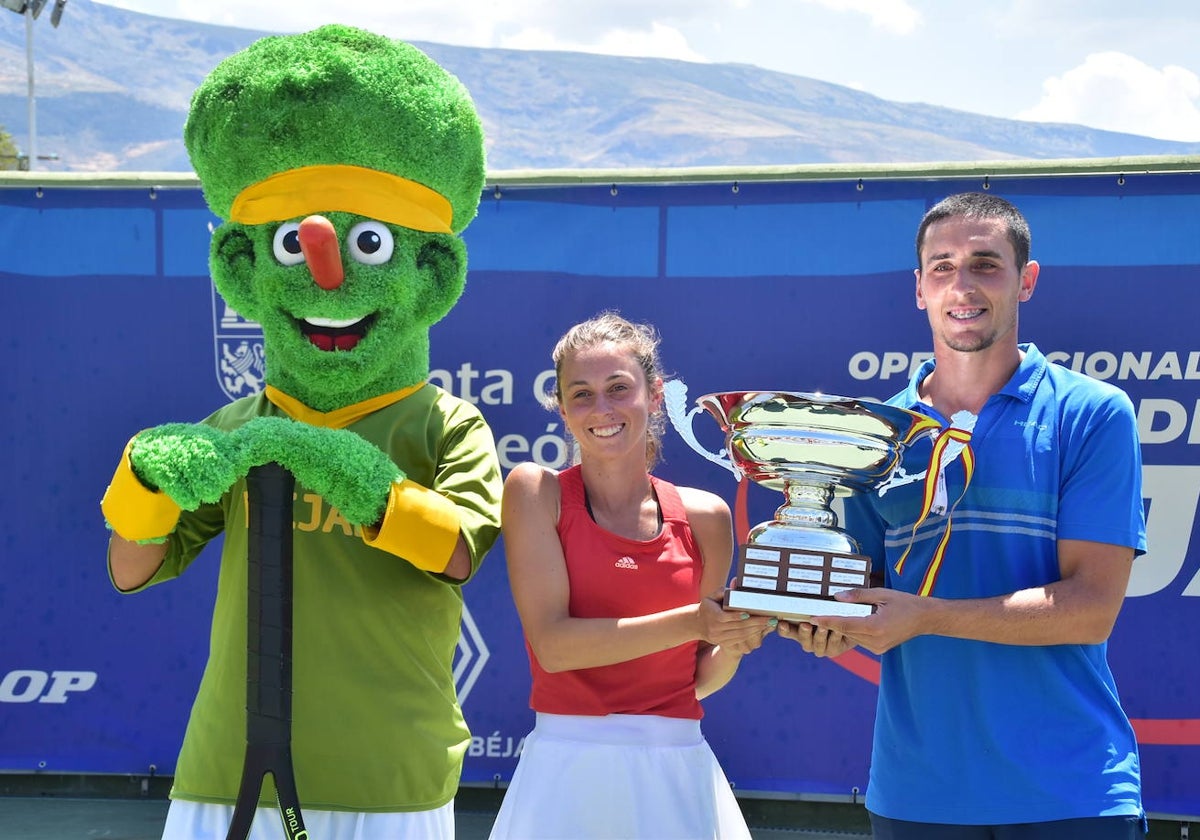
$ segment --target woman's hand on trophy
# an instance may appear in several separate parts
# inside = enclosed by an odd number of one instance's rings
[[[700,600],[698,611],[701,629],[700,640],[733,653],[746,654],[758,648],[767,634],[773,630],[777,622],[774,618],[724,609],[722,602],[724,589]]]

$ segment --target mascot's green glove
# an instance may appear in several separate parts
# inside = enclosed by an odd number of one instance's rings
[[[350,430],[319,427],[281,417],[256,417],[232,433],[248,462],[253,465],[276,462],[282,465],[303,485],[318,494],[339,510],[343,517],[353,525],[373,527],[382,519],[392,483],[404,481],[404,474],[381,449]]]
[[[410,481],[383,451],[350,430],[319,427],[279,417],[258,417],[229,434],[202,424],[166,424],[141,432],[130,441],[100,506],[110,527],[125,540],[160,543],[175,528],[181,512],[218,501],[253,466],[275,461],[288,469],[300,483],[322,496],[352,524],[362,527],[365,543],[403,558],[424,571],[441,572],[447,565],[459,536],[459,513],[452,500]]]
[[[194,510],[204,503],[216,502],[249,469],[236,443],[227,433],[202,424],[169,423],[140,432],[129,442],[102,502],[102,511],[111,528],[125,539],[141,542],[159,542],[175,528],[181,510]]]
[[[350,430],[321,427],[280,417],[256,417],[232,433],[244,458],[252,465],[275,461],[289,470],[299,483],[315,492],[340,511],[347,522],[361,527],[365,544],[398,556],[424,571],[441,572],[446,568],[459,538],[460,516],[457,506],[449,499],[406,478],[385,452]]]
[[[194,510],[204,503],[215,503],[248,469],[237,450],[236,442],[226,433],[203,424],[173,423],[152,428],[137,435],[128,453],[135,474],[148,486],[166,493],[183,510]]]

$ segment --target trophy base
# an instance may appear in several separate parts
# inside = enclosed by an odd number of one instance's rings
[[[869,616],[873,611],[873,605],[841,602],[834,598],[835,593],[844,589],[869,587],[871,560],[868,556],[803,546],[784,546],[749,543],[741,546],[737,585],[726,593],[724,601],[726,608],[791,620],[803,620],[815,616]]]
[[[855,617],[870,616],[874,607],[870,604],[847,603],[823,598],[797,596],[735,589],[725,592],[724,608],[760,615],[765,615],[787,620],[804,620],[816,616],[850,616]]]

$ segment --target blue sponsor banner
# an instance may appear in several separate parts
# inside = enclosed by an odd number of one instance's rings
[[[215,295],[206,269],[211,217],[197,189],[0,188],[0,275],[7,317],[7,370],[0,392],[3,482],[0,503],[9,514],[0,583],[0,772],[171,774],[205,656],[220,547],[211,545],[183,578],[130,597],[114,592],[104,567],[107,533],[97,504],[127,439],[138,430],[161,422],[200,419],[224,402],[262,388],[262,334]],[[791,390],[883,398],[898,390],[929,350],[928,327],[913,303],[913,235],[923,209],[948,193],[983,188],[979,178],[886,179],[637,185],[512,186],[485,192],[479,216],[466,233],[472,271],[460,304],[433,331],[432,381],[478,405],[493,427],[504,469],[528,459],[559,466],[568,458],[561,419],[538,404],[550,378],[549,350],[567,326],[609,307],[659,327],[667,370],[687,387],[688,399],[721,390]],[[1188,634],[1200,597],[1200,555],[1195,524],[1200,491],[1200,340],[1194,324],[1200,298],[1200,180],[1190,173],[998,177],[986,186],[1022,207],[1034,228],[1033,255],[1043,264],[1036,294],[1021,310],[1021,334],[1058,362],[1126,389],[1137,408],[1143,444],[1149,552],[1138,560],[1109,651],[1124,703],[1140,736],[1146,808],[1157,815],[1200,815],[1200,680]],[[771,636],[725,689],[705,701],[704,730],[738,791],[852,797],[865,791],[878,672],[877,659],[857,651],[833,661],[809,658],[791,643]],[[468,610],[454,667],[473,737],[464,773],[465,783],[505,783],[531,725],[528,667],[500,544],[464,591]],[[696,453],[669,428],[661,476],[719,492],[750,525],[768,519],[783,497],[754,485],[740,490],[732,474]],[[714,421],[699,413],[690,419],[695,437],[714,452],[723,444]]]

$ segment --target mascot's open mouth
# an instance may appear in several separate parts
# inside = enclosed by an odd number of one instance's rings
[[[324,351],[348,351],[353,349],[365,335],[378,316],[373,314],[364,317],[353,319],[303,318],[297,320],[301,332],[314,346]]]

